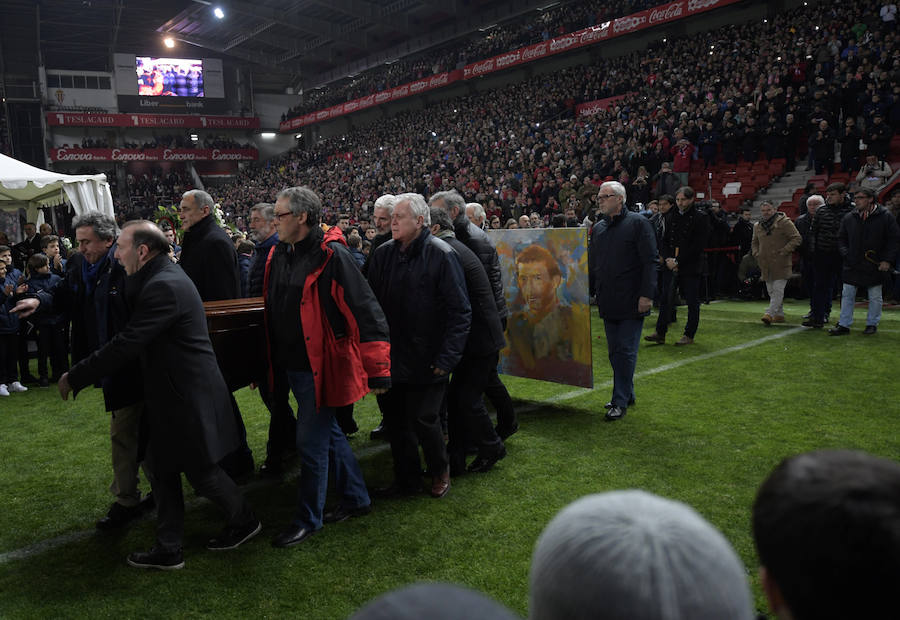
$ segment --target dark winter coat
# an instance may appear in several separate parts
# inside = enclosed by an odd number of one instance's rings
[[[644,217],[624,209],[620,214],[611,218],[604,218],[593,227],[591,234],[591,272],[599,313],[602,318],[616,320],[635,319],[648,315],[637,312],[639,297],[654,298],[657,284],[658,259],[655,233],[649,221]]]
[[[209,339],[205,311],[196,288],[184,272],[164,255],[157,255],[127,280],[128,298],[134,311],[126,327],[107,344],[69,370],[69,381],[75,393],[120,369],[140,367],[143,373],[148,439],[148,461],[156,474],[202,469],[217,462],[238,447],[238,436],[229,395]]]
[[[213,215],[209,215],[195,224],[184,234],[179,263],[196,287],[203,301],[211,301],[237,298],[241,296],[241,284],[237,253],[232,242],[223,229],[218,226]]]
[[[471,323],[472,312],[466,289],[464,275],[456,254],[448,244],[432,236],[427,228],[423,228],[417,237],[404,251],[396,240],[387,241],[373,253],[368,274],[369,282],[386,315],[390,327],[392,383],[427,384],[446,381],[447,377],[433,374],[435,367],[449,373],[458,364],[466,345]]]
[[[842,281],[858,287],[866,287],[882,284],[885,273],[878,271],[878,263],[886,260],[892,267],[896,262],[900,245],[900,232],[897,221],[888,211],[879,205],[864,221],[856,209],[843,218],[839,232],[838,245],[843,261]],[[870,260],[865,259],[868,253]]]

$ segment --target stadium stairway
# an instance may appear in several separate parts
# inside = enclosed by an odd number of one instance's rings
[[[801,163],[798,159],[798,164],[794,171],[787,172],[776,181],[764,192],[757,194],[753,201],[752,218],[758,221],[760,214],[759,204],[765,201],[770,201],[780,211],[784,212],[792,219],[796,219],[799,208],[794,197],[798,189],[802,191],[811,178],[816,175],[814,171],[807,171],[805,158]]]

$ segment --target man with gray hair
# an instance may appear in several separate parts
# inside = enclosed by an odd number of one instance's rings
[[[481,204],[475,202],[471,203],[467,203],[465,207],[465,213],[467,218],[476,226],[480,229],[484,229],[484,225],[486,216],[484,209]]]
[[[180,215],[184,232],[179,264],[197,288],[203,302],[238,298],[242,295],[237,252],[232,241],[222,228],[217,225],[215,214],[215,203],[207,192],[200,190],[191,190],[184,193],[180,205]],[[234,478],[239,478],[254,471],[252,454],[246,442],[246,431],[237,403],[231,396],[236,422],[241,440],[241,445],[235,453],[227,456],[221,465]]]
[[[625,416],[628,406],[635,402],[634,384],[633,380],[644,317],[649,314],[657,285],[657,256],[656,235],[648,219],[628,210],[625,205],[626,191],[623,185],[612,180],[601,185],[597,198],[603,218],[591,231],[591,277],[597,301],[599,316],[603,318],[609,359],[614,375],[612,397],[607,406],[606,421],[615,421]]]
[[[689,506],[639,490],[624,490],[586,496],[567,506],[551,520],[537,541],[531,562],[529,616],[530,620],[660,620],[749,620],[753,618],[753,603],[744,566],[732,547],[722,534]]]
[[[289,402],[289,389],[284,371],[273,369],[273,380],[271,388],[267,379],[263,374],[257,382],[260,396],[270,413],[270,421],[265,462],[260,467],[260,474],[264,476],[277,476],[282,473],[284,456],[295,451],[295,418]],[[266,262],[271,250],[279,243],[273,203],[258,203],[251,208],[249,222],[255,244],[253,256],[250,267],[248,292],[250,297],[262,297]]]
[[[807,211],[798,217],[794,223],[801,236],[801,243],[798,249],[801,260],[801,279],[804,289],[810,300],[810,310],[802,319],[809,319],[812,314],[812,297],[814,278],[814,269],[812,241],[812,226],[817,209],[826,203],[824,197],[818,194],[808,196],[806,203]],[[830,301],[826,313],[826,320],[830,314],[831,306]]]
[[[395,479],[393,484],[381,492],[385,495],[417,494],[421,488],[421,466],[418,448],[421,444],[432,480],[431,495],[437,498],[445,496],[450,486],[449,463],[440,422],[439,410],[445,394],[449,375],[461,360],[470,328],[472,312],[460,263],[452,248],[432,235],[429,229],[431,221],[428,205],[420,194],[398,194],[391,221],[392,240],[385,243],[374,253],[368,274],[369,282],[384,311],[390,327],[392,388],[379,397],[379,404],[384,414],[391,446]]]
[[[118,231],[113,217],[93,210],[78,216],[72,221],[79,252],[71,256],[66,275],[67,311],[71,318],[72,365],[86,358],[106,344],[125,328],[131,315],[131,309],[125,300],[126,272],[115,256]],[[142,502],[138,476],[139,468],[139,436],[144,406],[143,382],[140,369],[132,366],[122,366],[100,380],[106,410],[110,412],[110,433],[113,480],[109,491],[116,497],[107,514],[95,524],[100,531],[116,529],[136,518],[153,505],[152,498]],[[144,467],[149,482],[151,476]]]
[[[474,252],[484,267],[491,285],[499,317],[505,331],[509,313],[506,303],[498,255],[485,232],[466,217],[466,206],[463,198],[454,188],[452,190],[434,193],[430,200],[430,205],[444,210],[451,218],[456,238]],[[485,391],[497,411],[497,431],[504,440],[517,431],[518,424],[509,393],[500,379],[495,366],[491,372]]]
[[[371,241],[369,253],[362,267],[362,273],[367,276],[370,263],[375,252],[381,245],[392,238],[391,229],[391,219],[396,201],[396,197],[392,194],[386,194],[381,196],[375,201],[373,209],[373,221],[377,234]],[[382,419],[379,423],[370,433],[370,439],[374,440],[387,439],[387,433],[384,424],[384,415],[382,411]]]

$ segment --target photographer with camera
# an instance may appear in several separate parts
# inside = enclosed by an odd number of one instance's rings
[[[865,163],[860,170],[856,178],[860,188],[865,188],[876,192],[886,184],[888,179],[892,176],[893,172],[889,164],[878,157],[876,153],[868,151]]]

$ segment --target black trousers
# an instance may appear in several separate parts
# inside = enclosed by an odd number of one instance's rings
[[[487,356],[474,356],[464,355],[452,374],[448,390],[448,427],[449,443],[448,448],[450,461],[457,466],[465,461],[466,446],[470,443],[476,446],[481,456],[491,456],[501,449],[502,443],[493,426],[482,399],[482,395],[487,385],[491,367],[496,369],[499,354],[495,353]]]
[[[152,487],[157,507],[157,545],[160,549],[171,552],[182,549],[184,522],[184,506],[181,476],[178,472],[153,474]],[[214,464],[184,472],[187,479],[198,495],[205,497],[222,509],[225,514],[227,526],[238,527],[254,518],[252,511],[237,486],[218,465]]]
[[[517,426],[517,418],[509,392],[499,377],[496,362],[491,368],[487,383],[484,389],[484,393],[491,402],[496,412],[497,420],[497,428],[503,430],[508,430]]]
[[[65,326],[48,324],[36,326],[38,357],[38,374],[42,379],[50,376],[57,378],[68,370],[68,359],[65,342]],[[53,375],[48,375],[48,359],[50,360]]]
[[[6,334],[0,334],[0,383],[9,384],[18,380],[18,371],[16,366],[18,357],[19,337],[17,333],[10,333]]]
[[[405,489],[418,491],[421,487],[421,464],[418,448],[421,444],[427,467],[433,476],[442,473],[448,469],[448,458],[441,428],[439,411],[447,386],[445,382],[424,385],[394,384],[389,391],[377,397],[386,425],[392,453],[395,483]]]
[[[270,421],[267,444],[267,460],[280,460],[286,453],[296,451],[296,420],[289,401],[289,386],[285,372],[274,370],[273,389],[269,389],[268,378],[261,381],[258,388],[260,396],[270,413]]]

